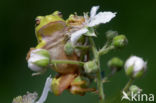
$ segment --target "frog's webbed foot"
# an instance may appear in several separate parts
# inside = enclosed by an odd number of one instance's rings
[[[91,92],[95,93],[96,91],[96,89],[94,88],[83,88],[79,86],[71,86],[70,91],[72,94],[78,94],[82,96],[85,95],[86,92]]]
[[[58,77],[53,79],[52,86],[52,90],[55,95],[60,95],[64,90],[69,88],[71,83],[74,79],[76,76],[76,74],[71,74],[73,73],[69,74],[63,74]]]

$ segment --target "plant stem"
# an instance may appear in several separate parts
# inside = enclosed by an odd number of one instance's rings
[[[103,83],[107,82],[109,78],[113,76],[116,71],[116,69],[112,69],[114,70],[109,74],[107,75],[109,76],[104,77],[102,81]]]
[[[71,60],[51,60],[51,63],[54,64],[77,64],[81,66],[85,65],[84,64],[84,62],[77,61]]]
[[[104,46],[99,52],[99,54],[100,56],[105,54],[109,52],[110,50],[114,49],[114,46],[110,46],[106,48],[106,46]]]
[[[104,95],[103,86],[101,74],[100,63],[99,53],[98,52],[95,44],[92,38],[90,36],[89,40],[92,46],[92,49],[94,57],[98,66],[98,69],[96,77],[97,75],[97,87],[99,92],[100,102],[100,103],[104,103],[104,99],[105,99]]]
[[[98,52],[96,48],[96,46],[92,38],[90,36],[89,40],[92,46],[91,49],[92,47],[93,54],[96,59]]]
[[[132,79],[131,77],[125,86],[123,90],[123,91],[127,92],[129,89],[129,88],[132,84],[134,80],[133,78]]]
[[[75,46],[76,49],[79,49],[86,50],[90,48],[90,46]]]

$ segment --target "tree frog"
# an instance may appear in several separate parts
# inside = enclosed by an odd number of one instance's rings
[[[43,16],[38,16],[36,19],[36,23],[35,32],[38,42],[38,44],[35,49],[45,49],[49,51],[50,52],[51,60],[79,60],[79,56],[75,53],[74,53],[71,55],[70,56],[66,55],[65,50],[64,52],[64,47],[67,41],[66,38],[66,34],[68,34],[71,29],[72,29],[62,17],[61,13],[59,11],[55,11],[55,12],[49,15]],[[78,65],[66,64],[55,64],[57,65],[52,65],[52,69],[59,73],[64,74],[71,73],[75,73],[79,71],[80,67]]]
[[[85,21],[83,17],[82,16],[72,15],[65,21],[62,17],[61,13],[59,11],[55,11],[55,12],[49,15],[43,16],[39,16],[36,18],[36,22],[35,33],[38,41],[38,45],[34,48],[32,49],[44,49],[50,52],[50,60],[71,60],[80,61],[81,53],[78,53],[74,51],[71,55],[67,55],[64,49],[65,45],[69,41],[66,37],[68,34],[69,38],[71,34],[76,31],[80,29],[84,26],[83,24]],[[56,81],[54,78],[52,87],[55,91],[56,89],[56,95],[58,95],[66,89],[69,89],[70,85],[72,88],[69,90],[74,94],[78,94],[82,95],[83,94],[87,91],[91,91],[90,90],[81,88],[81,84],[82,86],[85,82],[82,81],[78,82],[72,81],[79,75],[82,68],[78,65],[74,64],[56,64],[52,65],[49,65],[52,69],[59,73],[59,76],[56,77]],[[27,54],[29,55],[31,51],[30,49],[30,52]],[[58,89],[58,87],[60,88],[62,89]],[[59,83],[57,82],[60,81]]]

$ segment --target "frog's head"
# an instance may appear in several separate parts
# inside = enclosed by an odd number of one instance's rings
[[[43,38],[47,36],[51,36],[54,32],[60,31],[61,29],[65,27],[65,22],[62,17],[61,12],[57,11],[53,12],[52,14],[44,16],[40,16],[36,17],[36,25],[35,30],[36,36],[38,40],[38,42],[41,42]]]

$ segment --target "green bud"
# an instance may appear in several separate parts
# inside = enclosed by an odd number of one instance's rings
[[[98,67],[96,62],[94,61],[88,61],[90,62],[86,62],[84,65],[84,69],[86,73],[93,73],[97,72]]]
[[[122,48],[126,46],[128,42],[128,41],[125,35],[119,35],[115,37],[114,36],[112,44],[117,48]]]
[[[124,63],[123,62],[120,58],[116,57],[113,58],[108,61],[108,66],[112,69],[116,69],[118,71],[122,68]]]
[[[106,32],[106,36],[107,40],[111,40],[116,36],[119,34],[117,33],[119,32],[110,30]]]
[[[64,50],[67,55],[72,55],[74,51],[74,49],[71,43],[69,42],[67,42],[64,47]]]
[[[135,85],[131,85],[129,89],[129,90],[132,94],[133,91],[134,94],[142,91],[139,87]]]
[[[44,69],[42,68],[48,66],[48,65],[50,61],[50,55],[49,51],[42,49],[34,49],[36,50],[32,50],[30,56],[30,58],[28,60],[28,66],[31,70],[36,71],[41,71]]]
[[[49,63],[49,58],[46,58],[39,60],[33,63],[39,66],[44,67],[48,65]]]
[[[36,58],[37,58],[39,58],[35,60],[37,61],[34,61],[34,64],[38,65],[36,66],[44,67],[48,65],[50,60],[50,54],[47,50],[41,49],[35,52]],[[38,57],[37,56],[38,54]]]

